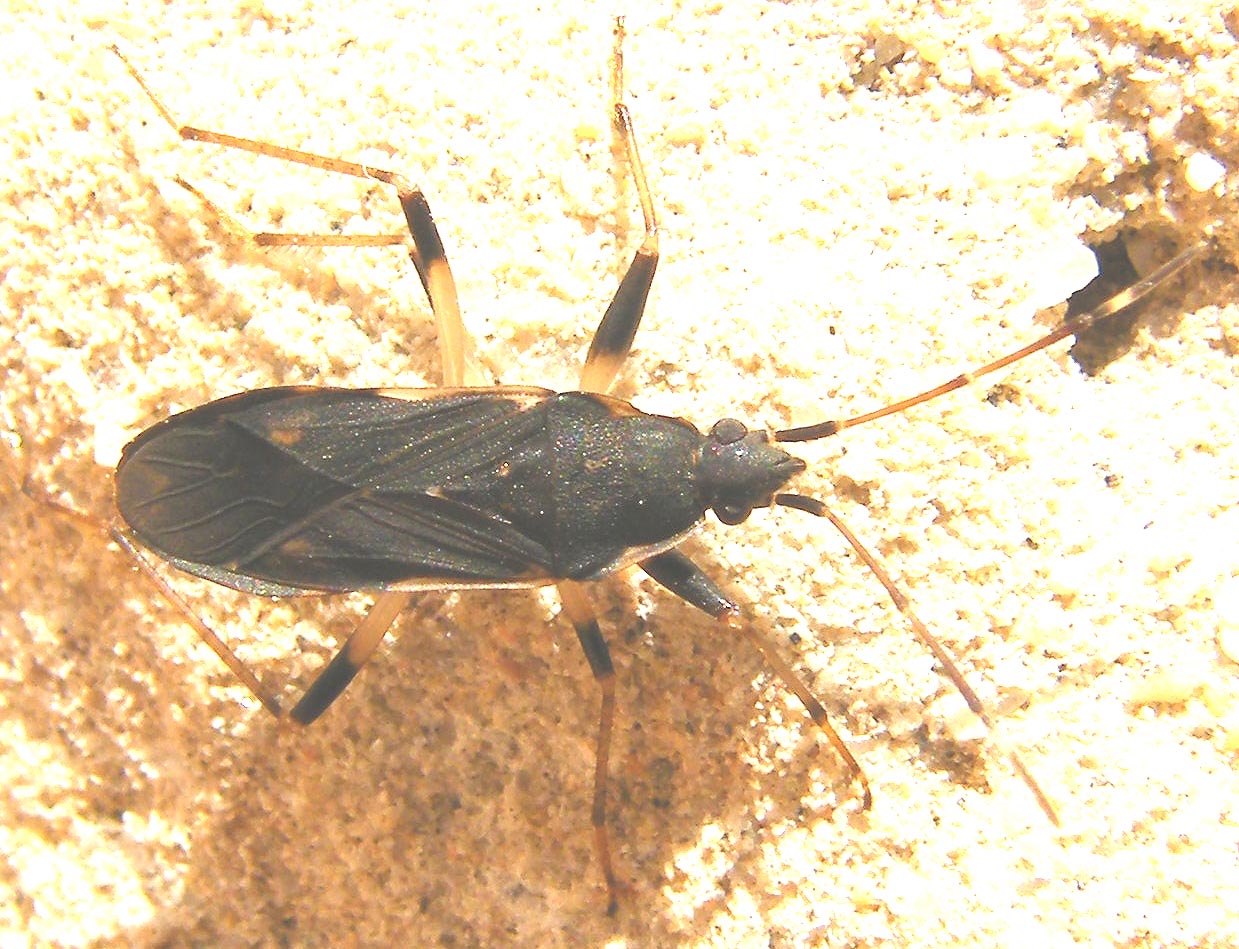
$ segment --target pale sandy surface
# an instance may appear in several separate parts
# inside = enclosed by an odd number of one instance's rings
[[[437,382],[433,335],[415,273],[397,250],[270,255],[233,243],[171,179],[184,175],[257,228],[390,230],[400,226],[390,194],[207,148],[179,147],[106,46],[120,42],[176,111],[199,124],[400,168],[422,181],[435,207],[484,361],[505,380],[568,387],[639,226],[631,189],[613,174],[606,123],[607,10],[508,14],[485,4],[287,3],[65,4],[62,13],[8,13],[4,24],[2,222],[4,352],[0,697],[0,945],[1221,946],[1239,944],[1235,662],[1239,591],[1233,242],[1162,293],[1119,358],[1089,379],[1058,349],[968,392],[802,451],[813,467],[800,489],[827,497],[879,553],[965,667],[1063,811],[1055,834],[1006,764],[950,731],[959,704],[879,590],[822,523],[794,512],[758,513],[744,529],[709,528],[690,548],[790,656],[847,734],[875,789],[873,810],[860,815],[838,763],[748,647],[648,584],[617,577],[594,592],[620,673],[613,826],[630,895],[618,919],[607,920],[587,827],[597,694],[554,598],[525,593],[425,597],[345,698],[310,733],[285,732],[252,704],[183,623],[100,537],[29,503],[12,488],[27,473],[99,517],[109,512],[109,472],[125,440],[169,412],[242,389],[285,382],[422,385]],[[778,425],[863,411],[1034,337],[1089,268],[1080,241],[1134,227],[1152,263],[1236,215],[1224,181],[1208,190],[1210,158],[1235,166],[1239,50],[1218,5],[1178,20],[1121,3],[901,5],[852,3],[628,5],[631,98],[664,225],[664,261],[621,393],[650,411]],[[361,602],[273,603],[186,582],[187,596],[272,684],[293,696],[347,628]],[[903,47],[894,72],[865,73],[872,51]]]

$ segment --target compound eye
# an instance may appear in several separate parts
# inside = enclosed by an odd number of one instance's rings
[[[752,508],[747,506],[724,504],[713,507],[715,515],[722,524],[733,526],[744,522],[750,515]]]
[[[717,421],[711,429],[710,436],[721,445],[728,445],[739,441],[747,435],[748,431],[744,424],[734,419],[727,418]]]

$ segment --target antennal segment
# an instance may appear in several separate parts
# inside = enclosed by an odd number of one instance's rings
[[[912,610],[908,598],[894,583],[879,561],[869,552],[850,529],[821,501],[810,497],[788,493],[775,494],[774,503],[825,518],[837,529],[886,590],[899,612],[906,618],[918,637],[929,649],[941,665],[943,672],[964,699],[970,709],[985,726],[987,738],[993,746],[1004,753],[1027,786],[1050,822],[1057,827],[1060,823],[1055,807],[1018,754],[1001,743],[995,734],[987,709],[964,678],[952,654],[929,630]]]
[[[1067,337],[1075,335],[1128,308],[1145,297],[1173,275],[1201,256],[1212,243],[1207,237],[1184,250],[1135,284],[1088,312],[1066,319],[1050,332],[1022,348],[952,379],[934,388],[850,419],[829,421],[772,432],[773,439],[778,442],[799,442],[817,440],[856,426],[898,413],[964,387],[981,377],[995,372],[1046,348]]]

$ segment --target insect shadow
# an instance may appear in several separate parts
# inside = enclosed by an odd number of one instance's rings
[[[395,172],[180,124],[121,52],[113,49],[169,126],[184,140],[213,144],[389,185],[394,188],[407,222],[408,235],[249,234],[259,246],[383,246],[406,243],[436,321],[444,386],[435,389],[283,387],[242,392],[166,418],[127,444],[114,476],[118,519],[109,533],[265,708],[282,717],[281,703],[184,601],[145,551],[182,571],[254,595],[280,598],[365,590],[375,602],[288,715],[309,725],[341,694],[418,591],[555,587],[581,645],[601,695],[591,818],[595,849],[612,914],[621,895],[607,827],[609,757],[615,710],[615,668],[584,585],[631,566],[753,645],[799,700],[846,767],[862,809],[873,800],[865,774],[817,699],[770,641],[680,548],[710,514],[726,526],[740,525],[757,509],[779,506],[825,518],[846,539],[988,731],[991,716],[944,647],[919,618],[883,566],[823,501],[785,489],[807,466],[782,446],[827,438],[957,390],[1120,313],[1205,252],[1209,242],[1199,241],[1104,303],[1069,317],[1038,340],[924,392],[857,416],[772,431],[751,431],[739,420],[723,418],[704,433],[682,419],[652,415],[607,394],[632,347],[659,258],[659,226],[623,91],[623,18],[617,20],[611,68],[612,118],[640,204],[644,233],[589,346],[577,391],[556,393],[540,387],[484,384],[472,366],[452,273],[423,191]],[[1051,822],[1058,823],[1055,809],[1017,753],[1001,749]],[[189,183],[178,180],[224,220],[228,217]]]

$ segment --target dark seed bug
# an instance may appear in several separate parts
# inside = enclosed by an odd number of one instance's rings
[[[780,445],[822,439],[953,391],[1081,331],[1134,302],[1201,253],[1204,243],[1191,247],[1099,309],[1070,319],[1033,343],[932,389],[860,416],[769,432],[748,430],[739,420],[722,419],[704,434],[684,420],[651,415],[606,394],[633,344],[659,257],[658,225],[628,109],[622,101],[622,20],[617,26],[612,70],[613,122],[624,147],[643,216],[644,237],[594,335],[576,393],[529,387],[472,385],[455,285],[424,194],[397,173],[179,124],[128,61],[129,71],[180,138],[233,148],[390,185],[396,189],[412,240],[411,256],[436,319],[441,347],[444,388],[420,390],[289,387],[243,392],[173,416],[143,432],[126,447],[116,473],[117,539],[170,598],[185,607],[138,548],[145,548],[187,573],[253,594],[291,596],[362,590],[376,594],[374,606],[290,713],[295,722],[310,724],[337,698],[371,655],[413,593],[425,590],[556,586],[601,692],[592,813],[595,845],[613,911],[619,891],[606,826],[608,762],[615,705],[614,673],[610,653],[582,584],[634,565],[676,595],[749,639],[791,688],[847,766],[865,808],[872,800],[864,772],[827,719],[824,708],[760,632],[740,620],[741,609],[677,547],[711,513],[725,525],[739,525],[756,509],[780,505],[829,519],[865,561],[977,716],[988,723],[988,713],[945,649],[916,615],[881,565],[823,502],[784,489],[807,466]],[[257,234],[259,245],[374,246],[406,242],[405,236]],[[226,645],[186,609],[199,633],[268,709],[281,715],[280,704]],[[1055,810],[1017,755],[1007,754],[1051,821]]]

